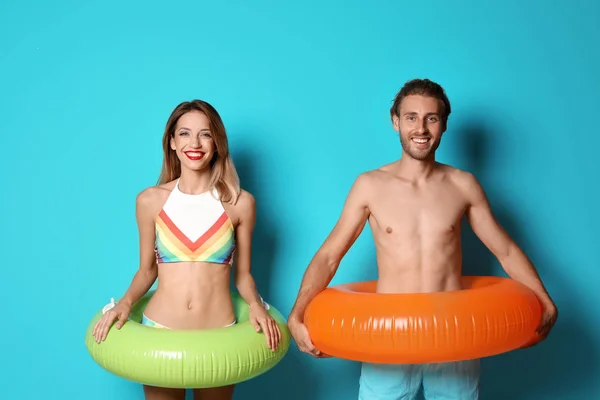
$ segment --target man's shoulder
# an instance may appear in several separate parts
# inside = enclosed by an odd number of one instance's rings
[[[462,192],[469,197],[473,195],[479,195],[482,190],[481,186],[477,178],[474,173],[469,171],[458,168],[448,165],[442,164],[441,166],[444,170],[445,174],[449,177],[451,182]]]
[[[393,170],[397,169],[398,165],[398,161],[395,161],[382,165],[381,166],[371,171],[380,175],[389,175]]]
[[[471,184],[477,181],[476,176],[472,172],[462,169],[446,164],[438,163],[438,167],[446,176],[450,178],[454,181],[459,184]]]
[[[391,173],[384,167],[379,168],[365,171],[361,173],[356,177],[355,181],[355,185],[363,187],[372,185],[380,183],[391,178]]]
[[[372,200],[374,196],[377,197],[377,193],[379,193],[381,188],[386,186],[393,177],[391,173],[384,168],[379,168],[365,171],[357,175],[355,179],[350,192],[350,196],[354,198],[359,198],[366,203],[368,203]]]
[[[365,180],[375,181],[379,181],[393,179],[395,175],[394,171],[397,169],[397,162],[391,162],[393,163],[386,164],[374,169],[363,172],[359,177]]]

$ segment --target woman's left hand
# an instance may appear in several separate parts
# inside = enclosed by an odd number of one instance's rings
[[[267,346],[273,351],[276,350],[281,340],[281,333],[279,327],[274,319],[269,314],[263,305],[259,303],[250,307],[250,320],[257,332],[261,331],[265,334]]]

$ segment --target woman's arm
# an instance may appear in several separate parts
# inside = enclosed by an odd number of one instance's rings
[[[238,207],[237,213],[239,217],[239,221],[236,230],[236,237],[235,276],[235,283],[238,290],[243,299],[253,308],[258,306],[263,307],[262,301],[258,293],[255,282],[251,274],[252,240],[256,217],[255,199],[249,192],[242,191],[240,198],[236,207]]]
[[[255,281],[251,274],[252,237],[256,219],[256,210],[254,197],[248,192],[242,191],[237,205],[238,223],[236,230],[236,240],[237,246],[235,278],[236,286],[241,296],[250,305],[250,320],[257,332],[261,330],[265,334],[267,346],[275,351],[281,340],[281,333],[279,327],[276,322],[268,313],[257,290]]]
[[[110,328],[117,318],[116,328],[120,329],[127,320],[132,305],[142,297],[150,288],[156,280],[158,272],[154,250],[155,235],[153,210],[155,210],[159,194],[160,189],[152,187],[141,192],[136,199],[136,218],[139,232],[140,252],[140,265],[128,289],[116,306],[106,312],[95,325],[92,333],[98,343],[105,340]]]
[[[140,257],[140,265],[128,289],[120,302],[124,303],[130,307],[144,295],[147,293],[156,280],[158,275],[158,267],[156,261],[156,256],[154,251],[155,241],[155,230],[154,221],[155,211],[160,189],[155,187],[151,187],[141,192],[136,199],[136,218],[138,226],[139,235]]]

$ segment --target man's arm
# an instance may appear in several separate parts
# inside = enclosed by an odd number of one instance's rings
[[[367,196],[368,176],[361,174],[354,183],[348,195],[340,217],[333,229],[312,259],[304,275],[296,301],[288,319],[288,323],[293,335],[301,350],[314,355],[319,355],[318,351],[313,347],[303,322],[304,318],[304,313],[308,305],[316,295],[325,289],[334,276],[343,257],[361,233],[365,226],[369,215]]]
[[[494,255],[508,275],[512,278],[526,285],[536,294],[544,309],[543,318],[537,332],[544,338],[552,327],[556,320],[557,314],[556,306],[549,295],[531,261],[497,221],[492,212],[486,195],[480,184],[472,174],[464,173],[463,186],[468,199],[468,204],[466,215],[475,234]]]

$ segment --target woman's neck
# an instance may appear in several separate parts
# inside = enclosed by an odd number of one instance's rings
[[[182,170],[178,185],[180,191],[187,194],[200,194],[205,192],[209,190],[210,176],[210,170],[196,171],[186,170]]]

